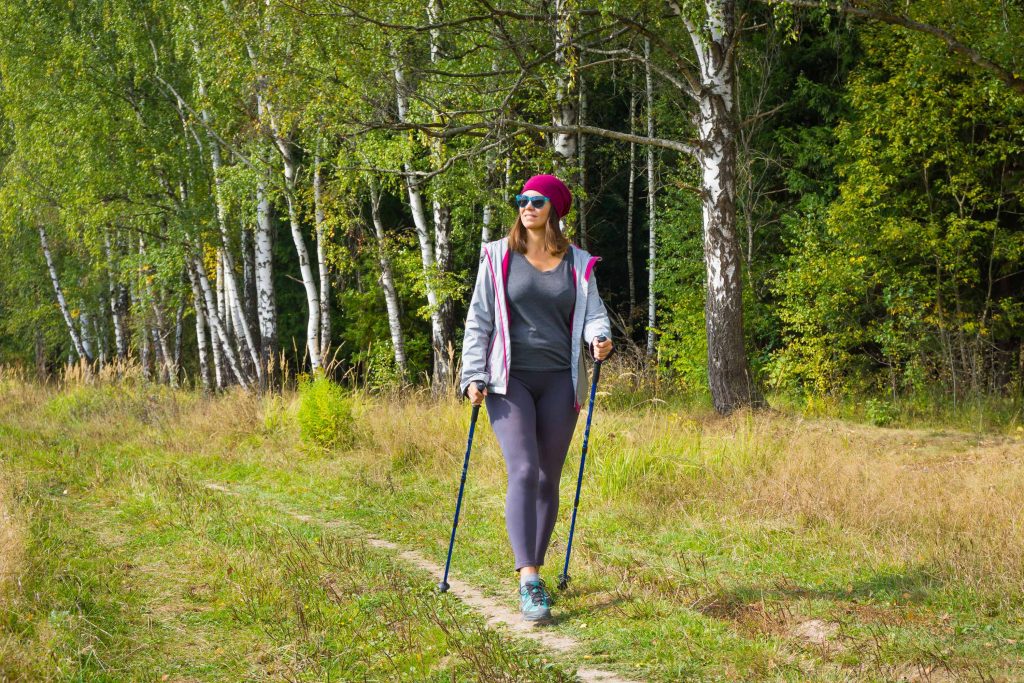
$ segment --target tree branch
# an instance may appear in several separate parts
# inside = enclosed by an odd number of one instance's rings
[[[1010,70],[998,64],[981,54],[978,50],[963,43],[945,29],[881,10],[864,7],[854,2],[823,2],[819,0],[757,0],[768,5],[787,4],[795,7],[819,9],[823,8],[838,12],[870,19],[933,36],[944,42],[949,50],[971,61],[976,65],[993,74],[1013,91],[1019,94],[1024,94],[1024,80],[1016,75]]]

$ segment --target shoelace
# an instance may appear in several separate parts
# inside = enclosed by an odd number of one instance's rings
[[[528,593],[534,605],[539,605],[546,606],[546,594],[542,582],[528,583],[526,587]]]

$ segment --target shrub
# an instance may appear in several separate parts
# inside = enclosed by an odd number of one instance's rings
[[[303,376],[299,381],[300,404],[297,416],[303,442],[325,448],[352,446],[354,438],[352,401],[345,394],[341,387],[322,376],[311,377]]]
[[[897,416],[896,408],[889,402],[872,398],[867,400],[865,404],[865,413],[867,418],[870,423],[876,426],[887,426],[893,423]]]

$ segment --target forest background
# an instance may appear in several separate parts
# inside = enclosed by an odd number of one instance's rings
[[[515,214],[510,200],[532,173],[556,172],[569,181],[577,200],[563,224],[575,242],[604,258],[596,272],[625,365],[641,390],[707,397],[719,412],[765,401],[857,402],[877,424],[893,420],[902,405],[919,412],[985,403],[1013,422],[1024,395],[1023,49],[1024,5],[1014,1],[802,2],[553,2],[297,0],[119,0],[84,2],[17,0],[0,8],[0,363],[33,368],[41,379],[65,364],[138,363],[148,378],[177,386],[272,388],[301,372],[322,369],[338,380],[372,388],[414,383],[449,392],[457,372],[462,324],[483,241],[503,236]]]

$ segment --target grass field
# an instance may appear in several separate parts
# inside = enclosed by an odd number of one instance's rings
[[[0,388],[0,680],[433,680],[573,680],[576,667],[597,666],[633,678],[660,681],[1024,681],[1024,444],[1020,432],[982,435],[936,430],[887,429],[772,412],[720,418],[699,409],[681,410],[611,395],[596,410],[569,591],[560,594],[551,631],[574,636],[583,647],[559,657],[491,627],[452,596],[434,596],[435,578],[364,542],[363,532],[393,541],[443,565],[469,418],[469,406],[413,394],[398,399],[359,394],[346,399],[355,415],[340,446],[322,448],[300,438],[300,395],[257,397],[234,393],[214,398],[131,382],[47,389],[7,376]],[[511,553],[503,525],[504,469],[493,435],[482,416],[474,448],[452,573],[513,607],[516,599]],[[578,433],[562,482],[563,507],[544,574],[552,584],[561,566],[579,457]]]

